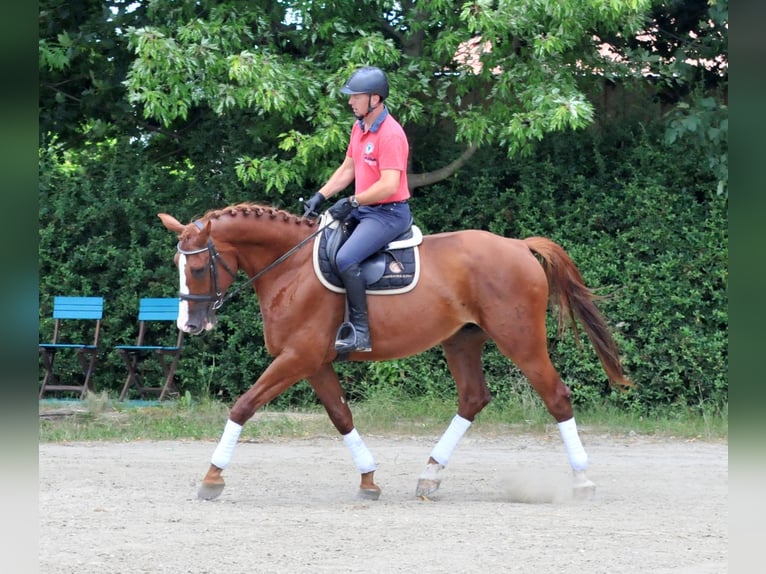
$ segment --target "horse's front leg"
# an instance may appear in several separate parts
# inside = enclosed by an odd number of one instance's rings
[[[374,476],[376,465],[372,455],[354,426],[353,417],[337,375],[330,364],[325,364],[312,376],[308,377],[308,381],[320,400],[333,424],[343,437],[344,443],[349,449],[353,460],[361,476],[360,486],[358,492],[358,497],[367,500],[378,500],[382,491],[374,481]]]
[[[306,376],[305,363],[295,359],[294,354],[284,353],[274,360],[250,389],[240,396],[231,409],[222,435],[212,456],[210,465],[198,492],[198,499],[211,500],[218,497],[226,486],[222,474],[231,461],[234,450],[244,425],[255,413],[260,408],[283,392],[292,385]]]
[[[491,400],[491,394],[486,384],[481,363],[482,349],[487,340],[486,334],[477,327],[470,326],[462,329],[443,343],[446,359],[451,373],[456,383],[458,395],[458,410],[447,429],[432,450],[425,468],[419,477],[416,489],[416,496],[425,499],[436,493],[441,483],[440,473],[446,466],[456,446],[471,425],[475,417]]]

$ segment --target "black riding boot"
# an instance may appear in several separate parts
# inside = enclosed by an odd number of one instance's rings
[[[371,352],[371,346],[369,332],[366,291],[366,282],[361,273],[361,267],[357,264],[353,264],[340,275],[344,285],[349,306],[349,316],[350,322],[343,323],[338,331],[335,344],[335,349],[338,353],[359,352]]]

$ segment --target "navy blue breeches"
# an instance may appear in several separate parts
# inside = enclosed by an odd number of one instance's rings
[[[337,253],[336,261],[339,272],[343,272],[354,263],[359,263],[380,249],[408,229],[412,222],[409,204],[405,202],[397,202],[374,206],[361,206],[353,211],[348,219],[354,219],[360,222]]]

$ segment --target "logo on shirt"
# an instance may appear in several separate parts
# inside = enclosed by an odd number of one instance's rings
[[[365,148],[365,154],[371,154],[374,149],[374,145],[372,142],[368,142]]]

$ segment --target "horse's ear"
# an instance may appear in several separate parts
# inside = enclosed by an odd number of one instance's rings
[[[177,233],[181,233],[185,226],[176,219],[170,215],[163,213],[159,213],[158,216],[161,220],[163,224],[168,230],[173,231]]]
[[[210,235],[211,231],[212,221],[208,220],[200,231],[200,237],[205,241],[207,241]]]

